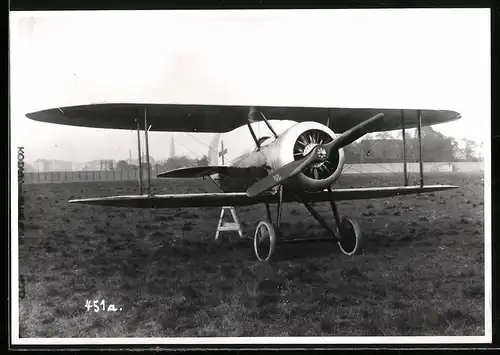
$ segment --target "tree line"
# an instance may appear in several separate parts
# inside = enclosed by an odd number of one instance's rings
[[[451,162],[466,161],[473,162],[482,160],[482,144],[477,144],[474,140],[464,139],[459,140],[446,136],[430,127],[422,127],[422,157],[424,162]],[[403,151],[402,136],[401,132],[396,139],[388,137],[387,131],[382,133],[368,134],[362,140],[355,142],[344,148],[345,156],[345,163],[349,164],[366,163],[397,163],[403,161]],[[152,170],[156,172],[168,171],[190,166],[210,166],[208,158],[205,154],[197,160],[186,156],[175,156],[164,161],[151,164]],[[419,161],[419,153],[418,140],[415,133],[406,132],[406,162],[414,162]],[[130,164],[125,160],[113,161],[104,170],[129,171],[138,170],[138,165]],[[25,162],[25,171],[30,173],[37,170]],[[143,169],[147,169],[147,164],[142,162]]]
[[[425,162],[454,162],[465,161],[474,162],[482,160],[482,144],[477,144],[474,140],[466,139],[458,140],[452,137],[448,137],[430,127],[422,127],[422,160]],[[387,133],[377,133],[368,135],[365,139],[354,143],[344,148],[346,163],[350,164],[361,163],[389,163],[402,162],[404,154],[402,135],[400,132],[397,139],[387,139]],[[420,153],[417,135],[406,132],[405,136],[406,146],[406,158],[407,162],[415,162],[420,160]],[[461,144],[464,148],[459,148]]]
[[[422,127],[422,157],[424,162],[453,162],[466,161],[473,162],[482,160],[481,151],[482,146],[472,140],[466,139],[458,140],[452,137],[448,137],[430,127]],[[400,132],[398,138],[388,138],[387,132],[370,134],[363,139],[344,148],[346,164],[369,163],[398,163],[403,161],[403,147],[402,136]],[[177,169],[190,166],[210,166],[207,156],[203,155],[200,159],[195,159],[184,156],[171,157],[165,161],[153,164],[152,168],[159,172]],[[406,132],[405,138],[406,142],[406,162],[419,162],[419,154],[418,139],[415,133]],[[122,160],[116,163],[116,170],[137,170],[137,165],[129,165],[126,161]],[[146,168],[146,163],[141,164]]]

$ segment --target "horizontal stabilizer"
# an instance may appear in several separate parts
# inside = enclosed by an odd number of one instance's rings
[[[253,205],[261,203],[276,203],[280,200],[277,193],[266,192],[254,197],[249,197],[246,192],[236,192],[234,193],[205,193],[183,194],[153,195],[112,196],[110,197],[82,199],[68,201],[71,203],[80,203],[94,205],[135,208],[166,208],[199,207],[244,206]],[[304,192],[300,194],[301,199],[311,202],[324,202],[332,200],[355,200],[360,199],[383,198],[404,195],[442,191],[457,188],[457,186],[451,185],[431,185],[422,187],[418,186],[380,187],[339,189],[332,190],[331,194],[329,191],[309,192]],[[298,202],[296,198],[292,195],[284,192],[283,197],[284,202]]]
[[[156,176],[159,178],[196,178],[218,174],[229,175],[232,170],[242,170],[236,167],[220,166],[198,166],[196,167],[181,168],[161,173]]]

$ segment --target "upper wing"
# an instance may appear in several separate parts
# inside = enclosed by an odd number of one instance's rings
[[[144,127],[144,110],[146,110],[148,123],[151,131],[194,132],[224,133],[246,124],[250,106],[199,105],[161,104],[117,103],[96,104],[55,108],[26,114],[28,118],[39,121],[67,125],[100,128],[135,130],[137,126],[136,119],[142,129]],[[370,117],[382,112],[386,116],[379,124],[374,126],[370,132],[387,131],[402,128],[401,115],[404,114],[406,128],[417,127],[417,115],[415,110],[385,109],[297,107],[262,106],[255,108],[260,111],[269,119],[291,120],[296,122],[309,121],[317,121],[325,124],[329,118],[330,128],[337,133],[342,133]],[[459,119],[460,115],[455,111],[435,110],[422,110],[422,125],[426,126]]]
[[[74,200],[68,201],[71,203],[80,203],[96,205],[137,208],[169,208],[192,207],[246,206],[261,203],[277,203],[280,197],[275,193],[265,193],[255,197],[249,197],[245,192],[240,193],[211,193],[177,194],[146,196],[148,195],[117,196],[98,198],[93,198]],[[335,189],[330,193],[326,191],[308,193],[304,192],[299,196],[309,202],[321,202],[333,200],[351,200],[390,197],[394,196],[441,191],[456,188],[458,186],[448,185],[428,185],[430,186],[384,187],[341,189]],[[284,194],[283,198],[285,202],[298,202],[294,196]]]

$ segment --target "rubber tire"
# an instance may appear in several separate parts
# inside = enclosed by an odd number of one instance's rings
[[[356,242],[354,246],[351,250],[347,251],[343,248],[342,244],[339,240],[338,244],[341,251],[344,255],[350,256],[358,254],[361,250],[361,246],[362,236],[361,229],[357,221],[348,217],[343,217],[340,228],[339,228],[341,235],[341,239],[346,237],[344,234],[347,227],[351,227],[355,234],[347,237],[352,239],[354,237]]]
[[[267,221],[260,221],[255,230],[254,239],[254,251],[256,256],[259,261],[264,261],[266,262],[270,260],[275,250],[277,240],[275,230],[272,224]],[[257,240],[258,236],[258,232],[261,227],[261,226],[265,226],[269,234],[270,244],[269,251],[267,257],[264,259],[261,258],[258,252],[258,242]]]

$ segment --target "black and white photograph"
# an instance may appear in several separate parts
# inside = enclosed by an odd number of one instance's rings
[[[491,343],[491,127],[490,9],[340,9],[332,10],[194,10],[10,12],[10,82],[12,345],[170,344],[420,344]]]

